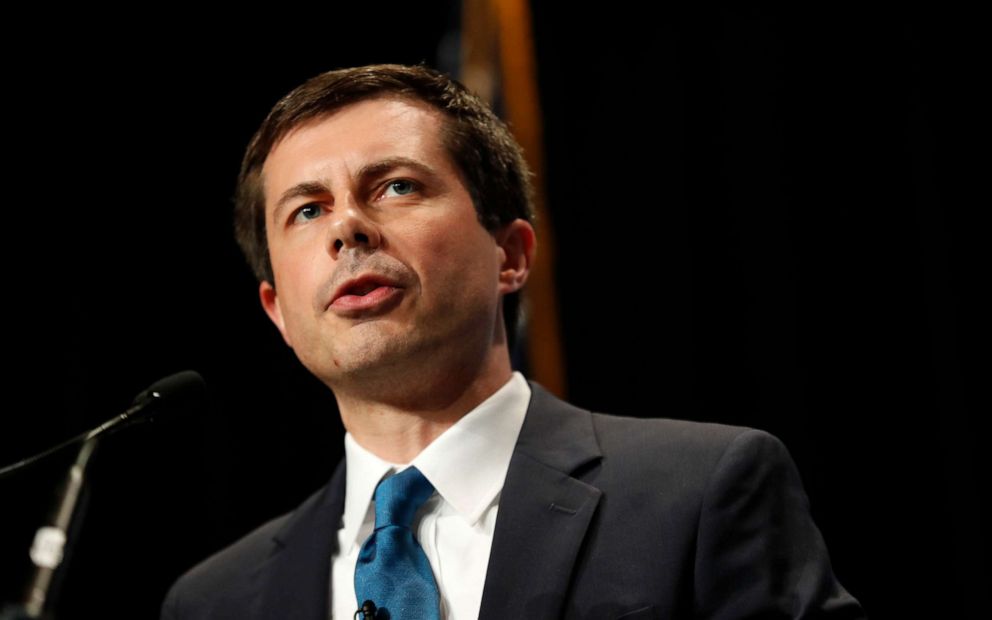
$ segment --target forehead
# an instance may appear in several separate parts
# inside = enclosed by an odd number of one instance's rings
[[[360,101],[343,107],[328,115],[306,122],[288,132],[271,150],[262,167],[263,187],[268,211],[283,190],[301,182],[318,181],[333,185],[364,166],[379,160],[398,157],[416,159],[441,171],[457,174],[442,141],[443,114],[426,103],[404,98],[385,97]]]

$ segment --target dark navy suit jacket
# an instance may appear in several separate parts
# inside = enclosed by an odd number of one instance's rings
[[[532,397],[503,488],[480,611],[481,620],[545,619],[738,618],[864,618],[860,605],[835,579],[822,536],[813,521],[797,469],[783,444],[767,432],[747,428],[661,419],[636,419],[592,413],[562,401],[532,381]],[[330,566],[344,505],[345,467],[342,461],[329,483],[292,512],[273,520],[193,568],[174,584],[161,608],[163,620],[214,618],[327,620],[329,610]]]

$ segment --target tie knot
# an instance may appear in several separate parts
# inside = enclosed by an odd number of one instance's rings
[[[411,466],[403,471],[381,481],[377,487],[374,494],[376,518],[375,524],[376,530],[389,525],[409,528],[412,523],[415,513],[433,493],[434,487],[416,467]]]

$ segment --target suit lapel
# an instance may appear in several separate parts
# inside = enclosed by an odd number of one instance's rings
[[[480,620],[501,620],[507,618],[555,618],[560,616],[575,561],[602,492],[571,476],[576,470],[601,458],[592,425],[591,414],[557,398],[538,384],[531,382],[532,398],[514,451],[501,495],[493,542],[481,604]]]
[[[274,538],[278,548],[257,573],[258,584],[257,617],[266,620],[282,620],[288,618],[303,620],[326,620],[329,612],[330,564],[337,542],[336,537],[343,512],[345,483],[345,466],[343,458],[329,483],[300,506]]]

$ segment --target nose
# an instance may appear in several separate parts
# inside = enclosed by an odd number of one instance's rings
[[[349,248],[373,250],[381,244],[381,235],[377,224],[369,218],[360,205],[352,200],[346,200],[339,210],[340,215],[336,219],[331,229],[330,250],[333,258],[337,259],[341,252]]]

